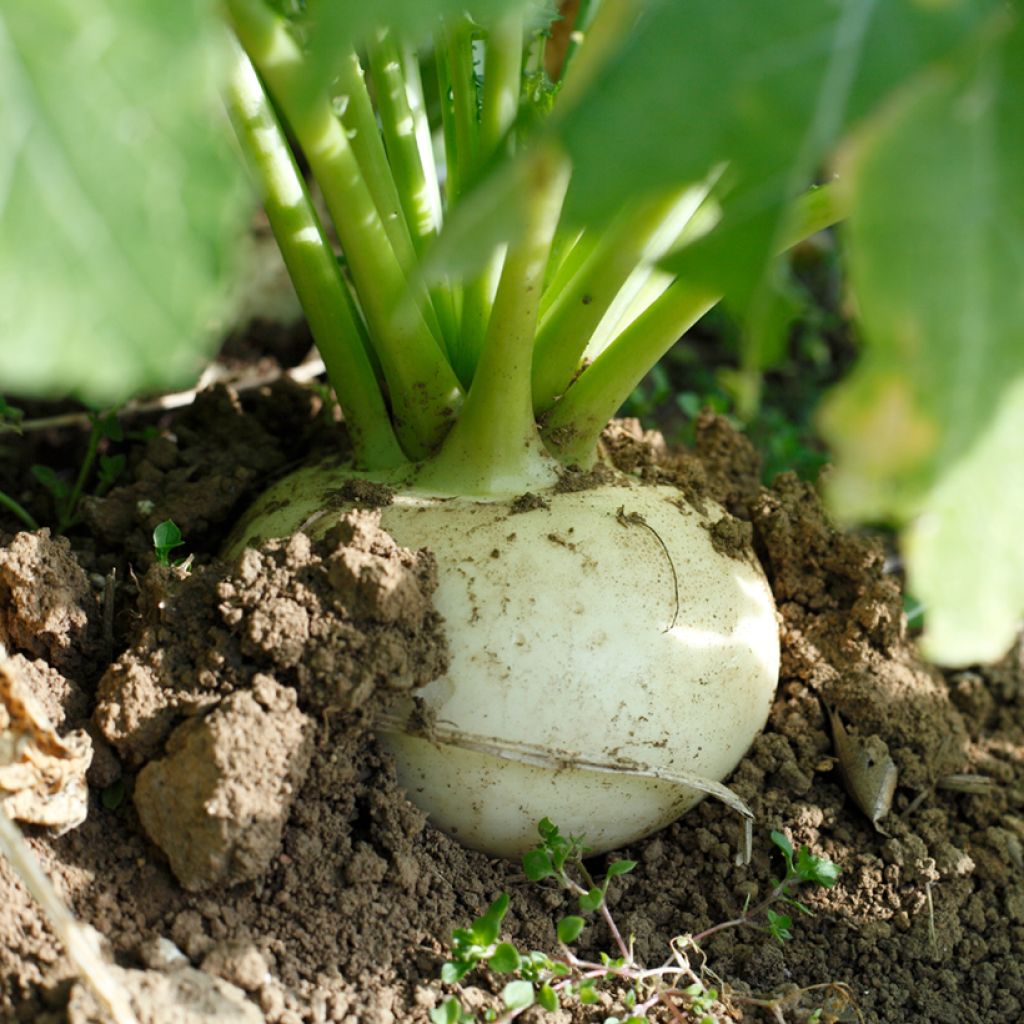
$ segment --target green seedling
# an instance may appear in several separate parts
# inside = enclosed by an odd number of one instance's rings
[[[796,854],[785,835],[773,831],[770,838],[781,851],[787,868],[783,878],[774,882],[770,894],[754,908],[746,907],[741,915],[694,935],[674,939],[669,960],[658,968],[646,968],[635,959],[632,941],[623,937],[606,902],[612,881],[634,871],[637,862],[626,859],[611,861],[603,878],[595,880],[583,862],[587,850],[583,838],[563,835],[548,818],[537,825],[541,841],[523,857],[523,872],[534,883],[552,879],[577,902],[581,914],[564,915],[555,925],[561,952],[553,956],[537,951],[525,952],[500,939],[501,926],[509,907],[509,895],[501,894],[469,928],[454,931],[450,959],[442,968],[441,981],[451,985],[459,984],[474,968],[485,967],[497,974],[515,976],[501,990],[502,1010],[485,1013],[484,1020],[507,1024],[535,1005],[548,1012],[576,1003],[586,1006],[601,1002],[601,992],[610,991],[620,1002],[625,1016],[603,1017],[604,1024],[641,1024],[657,1007],[669,1011],[672,1019],[717,1024],[716,1008],[721,1008],[722,989],[706,985],[702,943],[721,930],[744,926],[763,927],[780,942],[791,938],[792,918],[773,909],[773,904],[789,905],[808,915],[812,911],[792,895],[804,885],[834,886],[840,869],[826,858],[813,855],[805,845]],[[615,946],[615,955],[601,953],[597,962],[578,957],[571,948],[587,926],[586,915],[599,914]],[[463,1007],[457,998],[449,998],[430,1012],[432,1024],[468,1024],[479,1019]]]
[[[181,564],[182,560],[172,561],[170,557],[172,551],[184,545],[183,536],[179,528],[173,521],[168,519],[158,524],[153,531],[152,537],[155,557],[158,565],[166,567]]]
[[[122,454],[100,453],[101,442],[120,442],[124,440],[124,433],[115,412],[89,414],[90,432],[85,454],[72,483],[47,466],[38,464],[31,467],[32,475],[50,494],[53,505],[57,533],[64,533],[79,522],[79,504],[94,471],[95,477],[91,493],[100,498],[109,491],[125,468],[127,458]]]
[[[7,432],[21,434],[21,424],[24,418],[23,410],[11,405],[0,394],[0,434]],[[39,524],[27,509],[13,497],[0,489],[0,506],[8,510],[24,525],[30,530],[34,531],[39,529]]]
[[[4,396],[0,395],[0,433],[7,431],[18,433],[21,431],[21,424],[24,418],[24,414],[23,410],[10,404],[5,400]]]

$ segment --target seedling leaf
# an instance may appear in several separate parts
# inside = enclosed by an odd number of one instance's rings
[[[511,973],[520,969],[521,963],[521,956],[514,946],[508,943],[501,943],[496,948],[494,953],[490,956],[488,963],[491,969],[499,973]]]
[[[637,861],[623,859],[623,860],[616,861],[609,865],[606,877],[611,878],[621,876],[633,871],[637,864]]]
[[[509,897],[507,893],[503,893],[491,904],[486,912],[475,920],[471,930],[473,941],[482,946],[487,946],[495,942],[498,936],[501,924],[507,912],[509,903]]]
[[[812,855],[808,847],[802,846],[797,855],[795,865],[795,871],[800,878],[806,881],[816,883],[826,888],[830,888],[835,885],[840,871],[839,866],[827,858]]]
[[[532,982],[521,980],[509,982],[502,990],[502,1000],[506,1008],[510,1010],[517,1009],[524,1009],[532,1005],[535,1000],[535,991]]]
[[[523,869],[528,879],[535,882],[551,876],[556,873],[549,853],[542,849],[536,849],[527,852],[523,857]]]
[[[601,889],[595,887],[590,889],[587,893],[579,895],[579,905],[582,910],[586,912],[594,911],[600,907],[604,899],[604,894]]]
[[[180,530],[172,520],[164,520],[153,530],[153,541],[155,554],[159,564],[166,566],[170,564],[169,559],[170,552],[185,544]]]
[[[546,983],[541,986],[537,992],[537,1001],[543,1009],[551,1013],[555,1012],[559,1007],[559,1002],[557,994],[550,984]]]
[[[792,934],[791,930],[792,920],[789,916],[776,912],[769,908],[765,911],[768,922],[769,933],[776,939],[781,942],[786,941],[792,938]]]
[[[585,919],[579,916],[571,915],[560,920],[557,927],[558,940],[567,946],[576,940],[582,931],[586,924]]]
[[[774,830],[769,834],[772,841],[782,852],[786,860],[787,864],[791,866],[794,852],[792,845],[788,838],[781,832]]]

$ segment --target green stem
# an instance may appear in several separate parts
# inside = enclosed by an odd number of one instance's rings
[[[13,514],[31,531],[36,531],[40,529],[38,522],[32,516],[20,503],[0,489],[0,506],[6,508]]]
[[[515,120],[518,112],[522,77],[523,25],[522,15],[517,11],[498,19],[486,38],[483,91],[480,118],[479,141],[481,163],[489,161],[498,150]]]
[[[580,0],[559,77],[564,81],[571,65],[586,38],[597,11],[601,4],[601,0]]]
[[[533,344],[540,290],[569,175],[567,162],[551,149],[538,150],[532,162],[529,189],[525,199],[523,237],[508,250],[478,369],[460,416],[437,457],[426,466],[418,481],[419,485],[449,493],[477,495],[515,494],[532,487],[549,486],[557,478],[554,464],[544,453],[533,415],[530,380]]]
[[[371,470],[402,465],[406,460],[395,436],[349,293],[279,123],[248,58],[239,50],[228,84],[226,101],[240,144],[262,192],[266,213],[336,394],[343,407],[357,466]]]
[[[549,447],[563,463],[589,466],[594,461],[596,444],[601,432],[631,392],[650,369],[686,331],[721,299],[716,290],[676,280],[660,298],[626,328],[577,379],[545,418],[543,436]]]
[[[544,290],[541,299],[539,316],[542,321],[554,303],[592,252],[598,242],[598,234],[593,231],[579,230],[567,236],[563,243],[559,243],[557,235],[553,247],[551,260],[545,276]]]
[[[473,52],[473,27],[468,17],[463,16],[447,27],[445,34],[445,83],[450,92],[450,105],[448,109],[450,117],[451,146],[447,152],[448,161],[447,168],[448,180],[447,197],[449,210],[467,192],[478,169],[479,145],[479,126],[478,113],[479,95]]]
[[[344,97],[344,107],[340,116],[364,179],[372,195],[397,258],[404,271],[409,274],[415,265],[416,254],[404,210],[378,127],[376,115],[366,85],[362,66],[355,52],[350,52],[339,63],[337,87],[340,96]]]
[[[302,53],[283,22],[260,0],[227,0],[228,9],[240,40],[299,141],[325,197],[350,270],[371,337],[387,379],[397,431],[403,447],[412,458],[423,458],[436,448],[448,430],[462,391],[422,311],[430,305],[425,293],[421,297],[413,295],[345,131],[326,95],[318,95],[311,87]]]
[[[446,195],[449,212],[470,188],[478,169],[479,147],[478,88],[474,64],[472,23],[465,16],[444,27],[439,47],[439,81],[442,91],[442,115],[446,149],[447,178]],[[484,310],[490,308],[491,297],[483,294],[483,284],[480,278],[463,284],[459,329],[451,345],[451,362],[460,380],[467,388],[472,381],[484,333]]]
[[[483,166],[496,155],[504,142],[508,152],[512,150],[508,133],[518,113],[522,71],[523,28],[521,15],[517,12],[500,18],[487,35],[485,47],[485,59],[478,142],[478,162]],[[493,253],[478,276],[465,284],[461,335],[455,369],[463,382],[471,382],[484,343],[501,274],[505,253],[503,246]]]
[[[709,285],[701,285],[676,279],[659,298],[618,336],[577,379],[544,420],[543,437],[549,448],[564,464],[591,465],[595,457],[595,447],[603,429],[647,372],[693,324],[721,299],[720,291]],[[811,190],[798,199],[782,246],[783,251],[847,216],[844,198],[832,185]]]
[[[415,135],[420,152],[427,188],[437,206],[437,220],[439,227],[443,224],[443,206],[437,166],[434,154],[433,135],[428,116],[418,55],[411,45],[406,44],[402,50],[402,60],[410,109],[413,118]],[[437,284],[430,286],[430,293],[446,343],[449,347],[458,332],[458,286],[446,278]]]
[[[680,202],[680,196],[675,195],[648,201],[625,210],[603,234],[577,271],[557,295],[539,326],[535,349],[533,386],[534,406],[538,413],[545,412],[566,389],[575,374],[587,344],[629,277],[648,255],[649,248],[663,230],[666,220]]]
[[[381,30],[369,50],[369,60],[377,97],[377,106],[387,154],[385,162],[401,204],[403,224],[407,226],[414,252],[410,260],[418,261],[440,232],[442,217],[440,190],[422,95],[418,63],[403,50],[390,30]],[[449,352],[457,329],[452,295],[448,284],[441,283],[428,289],[432,316],[431,324]]]
[[[590,17],[587,29],[586,44],[573,55],[572,75],[568,75],[563,71],[561,78],[563,84],[551,115],[557,119],[573,108],[587,93],[594,80],[598,77],[609,58],[617,51],[623,39],[627,37],[633,23],[643,7],[643,0],[600,0],[595,13]]]
[[[410,102],[401,50],[391,30],[380,30],[369,48],[369,63],[376,93],[379,116],[390,165],[416,252],[420,255],[437,236],[441,225],[441,207],[436,172],[429,174],[424,164],[417,131],[417,124]],[[434,171],[432,156],[429,170]]]
[[[56,508],[58,518],[57,531],[63,533],[78,522],[76,512],[97,455],[101,433],[98,416],[90,413],[91,427],[85,455],[80,465],[74,486],[64,502]]]

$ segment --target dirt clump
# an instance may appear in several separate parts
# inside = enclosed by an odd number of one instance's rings
[[[64,674],[73,675],[81,671],[85,659],[92,653],[97,617],[96,601],[86,574],[72,553],[70,544],[65,537],[52,537],[48,528],[34,532],[19,532],[7,546],[0,547],[0,645],[12,652],[19,651],[44,660]]]
[[[152,567],[142,584],[142,621],[134,641],[99,681],[96,720],[106,739],[134,764],[154,756],[179,718],[209,711],[225,695],[249,686],[260,672],[297,691],[301,706],[332,715],[358,711],[370,698],[420,687],[444,670],[447,655],[439,618],[429,602],[437,575],[431,556],[402,549],[379,529],[379,511],[354,510],[316,542],[301,534],[243,550],[232,567],[218,562],[190,571]]]
[[[186,890],[195,891],[217,884],[229,885],[261,876],[279,850],[282,833],[293,802],[304,781],[311,754],[311,722],[297,709],[295,692],[264,675],[256,675],[250,691],[239,691],[223,699],[210,714],[185,721],[168,737],[165,756],[149,762],[138,775],[134,792],[134,803],[146,833],[168,857],[172,871]]]

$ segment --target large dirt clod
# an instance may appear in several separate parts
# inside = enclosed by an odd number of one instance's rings
[[[260,876],[278,852],[290,808],[304,780],[311,756],[311,724],[297,707],[295,693],[267,676],[256,676],[252,690],[232,694],[207,716],[189,720],[176,728],[167,743],[167,756],[149,763],[138,776],[134,797],[140,819],[149,837],[166,853],[174,874],[186,889],[194,891],[218,884],[234,884]]]

